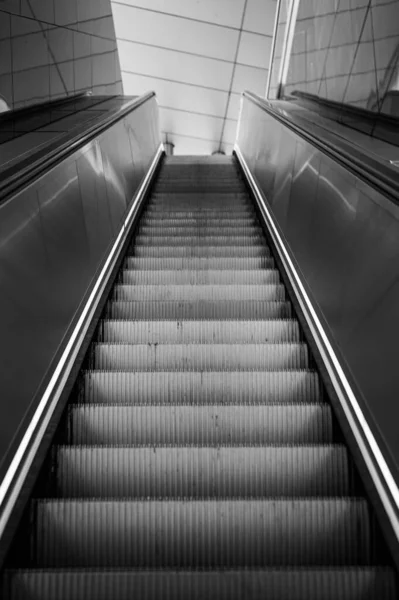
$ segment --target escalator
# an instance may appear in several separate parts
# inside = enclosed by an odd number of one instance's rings
[[[396,576],[373,513],[341,433],[268,244],[256,210],[233,157],[167,157],[163,163],[102,316],[34,494],[3,573],[3,597],[15,600],[188,599],[392,599],[397,597]]]

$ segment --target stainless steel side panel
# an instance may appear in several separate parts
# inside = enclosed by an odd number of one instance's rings
[[[330,335],[338,346],[358,387],[365,412],[370,418],[377,437],[381,436],[398,479],[399,465],[399,207],[388,199],[274,119],[267,113],[244,97],[237,144],[258,184],[264,193],[295,257],[312,296],[328,325]]]
[[[140,106],[93,141],[61,163],[0,207],[0,461],[2,460],[24,418],[32,408],[32,400],[81,302],[118,231],[124,215],[160,144],[157,103],[153,98]]]

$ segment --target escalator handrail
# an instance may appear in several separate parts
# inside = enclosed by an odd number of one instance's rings
[[[380,160],[374,155],[353,143],[323,129],[314,124],[313,126],[307,123],[306,129],[291,116],[289,117],[276,108],[272,103],[249,91],[244,91],[243,96],[259,107],[296,134],[343,166],[394,202],[399,204],[399,174],[397,168],[388,161]]]
[[[155,96],[155,92],[151,91],[128,102],[122,107],[101,119],[90,126],[84,124],[77,130],[75,129],[71,132],[63,137],[62,141],[56,140],[53,146],[48,146],[41,152],[37,152],[34,157],[28,160],[26,165],[22,166],[19,162],[9,175],[0,180],[0,205],[33,180],[36,179],[58,163],[84,146],[104,131],[149,100]]]

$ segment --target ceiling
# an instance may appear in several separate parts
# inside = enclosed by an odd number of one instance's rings
[[[234,144],[241,94],[246,88],[264,96],[266,85],[276,6],[276,0],[111,0],[124,90],[126,95],[137,95],[154,89],[158,99],[163,140],[174,143],[174,154],[209,154],[219,151],[231,153]]]

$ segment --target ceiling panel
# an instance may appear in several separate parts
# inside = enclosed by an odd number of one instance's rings
[[[201,88],[146,76],[124,73],[124,90],[127,95],[143,94],[149,91],[155,91],[159,105],[165,107],[174,108],[181,110],[195,112],[218,117],[224,117],[228,95],[228,92],[221,92],[205,88]]]
[[[122,40],[118,40],[120,62],[122,71],[134,72],[142,74],[146,74],[165,79],[223,90],[229,89],[233,67],[233,64],[211,59],[194,56],[170,50],[166,50]]]
[[[228,27],[239,28],[241,23],[243,8],[246,0],[143,0],[121,0],[113,4],[122,3],[132,6],[140,7],[152,11],[157,11],[207,22],[214,23]]]
[[[257,94],[264,96],[266,87],[268,70],[264,69],[260,69],[247,66],[237,65],[235,69],[232,88],[231,90],[240,94],[245,90],[249,90]]]
[[[171,109],[167,109],[160,107],[160,118],[164,130],[193,137],[214,140],[219,140],[222,134],[223,118],[211,117],[206,116],[195,113],[179,112]]]
[[[237,61],[238,63],[261,68],[265,68],[268,63],[267,59],[270,57],[270,53],[272,40],[270,37],[262,36],[258,34],[243,32],[241,37]]]
[[[244,23],[244,30],[271,36],[273,35],[276,8],[277,0],[248,0],[246,9],[246,13]]]
[[[239,113],[240,95],[246,88],[264,96],[267,78],[271,38],[267,36],[273,28],[276,0],[111,0],[125,94],[134,95],[155,90],[160,108],[160,122],[165,139],[174,136],[175,152],[180,154],[189,153],[211,153],[220,149],[230,152],[235,139],[236,123]]]
[[[205,56],[212,57],[233,62],[236,50],[239,33],[238,30],[230,29],[204,23],[139,9],[125,5],[116,4],[114,8],[114,20],[116,29],[120,38],[157,46]]]

